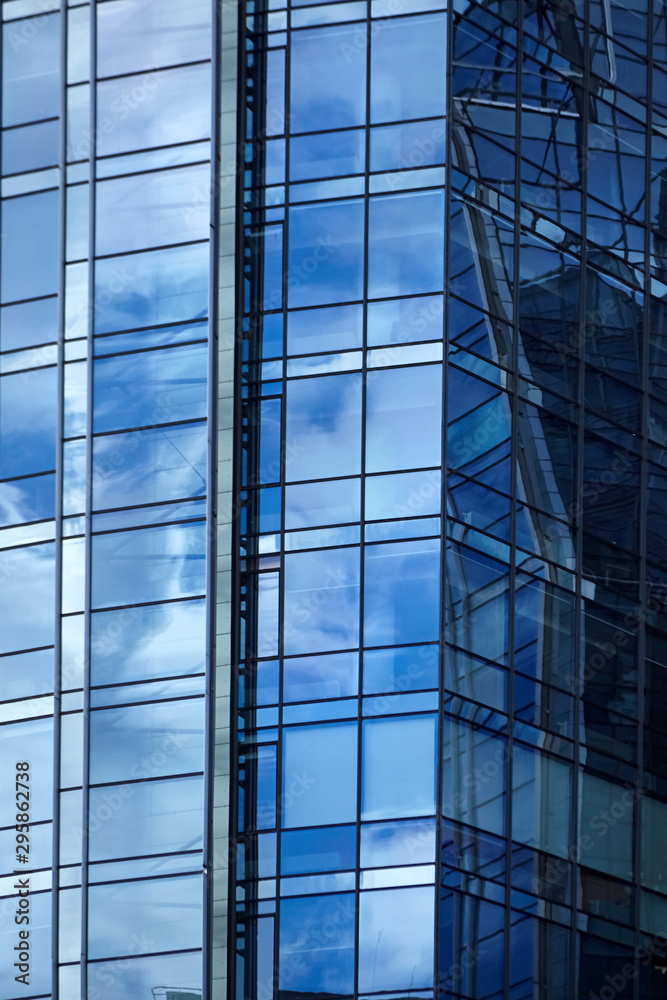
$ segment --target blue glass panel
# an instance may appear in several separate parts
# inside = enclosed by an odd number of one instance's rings
[[[55,545],[51,543],[4,550],[0,555],[0,579],[11,581],[11,587],[5,586],[0,621],[0,653],[29,649],[53,644],[55,628],[54,616],[55,606]]]
[[[338,724],[286,727],[283,732],[283,795],[282,826],[287,827],[312,826],[354,821],[356,815],[357,723],[336,723]]]
[[[259,746],[256,751],[250,751],[247,758],[252,759],[253,752],[256,756],[256,778],[257,784],[256,799],[257,807],[256,824],[258,829],[273,829],[276,825],[277,799],[277,748],[273,746]]]
[[[89,890],[88,946],[91,959],[136,954],[138,940],[149,939],[154,952],[201,947],[203,893],[201,876],[186,876],[107,885],[91,886]]]
[[[370,169],[375,171],[404,170],[414,168],[445,163],[445,126],[443,118],[428,121],[411,122],[385,127],[377,127],[371,130]]]
[[[105,435],[94,440],[93,464],[93,509],[107,509],[125,506],[130,499],[133,504],[148,504],[204,495],[206,486],[207,431],[205,422],[180,426],[171,426],[118,435]]]
[[[94,685],[191,674],[203,672],[205,667],[205,602],[200,600],[130,608],[93,614],[91,618],[91,680]]]
[[[443,296],[420,297],[368,303],[367,346],[400,344],[442,339],[443,331]]]
[[[437,721],[434,715],[412,716],[370,720],[363,723],[362,802],[362,818],[369,820],[429,815],[435,812],[436,778],[436,739]]]
[[[27,994],[44,996],[51,994],[52,984],[52,967],[50,962],[37,962],[34,957],[30,960],[29,987],[25,986],[23,982],[15,983],[15,976],[21,974],[14,966],[17,954],[14,950],[18,943],[18,931],[25,928],[17,926],[14,922],[14,914],[17,908],[18,897],[10,900],[3,900],[3,905],[6,915],[0,926],[0,999],[5,1000],[15,1000]],[[30,936],[29,941],[31,954],[49,954],[51,946],[52,920],[52,898],[50,892],[34,893],[30,897]]]
[[[208,325],[205,320],[191,323],[173,326],[161,327],[155,329],[141,330],[113,335],[99,336],[95,338],[94,351],[96,355],[105,355],[120,352],[132,352],[147,348],[207,339]]]
[[[446,51],[446,13],[429,15],[391,19],[382,22],[382,29],[374,34],[371,49],[371,121],[376,122],[399,121],[414,118],[440,117],[445,114],[446,60],[443,55]]]
[[[440,908],[440,986],[444,994],[463,995],[467,997],[488,997],[499,998],[503,996],[503,982],[505,931],[505,911],[503,907],[474,896],[444,892]],[[474,938],[470,938],[464,928],[475,927]]]
[[[439,470],[368,477],[366,481],[365,503],[367,520],[376,520],[390,518],[435,515],[440,514],[441,504],[441,474]]]
[[[285,603],[284,650],[286,655],[352,648],[358,645],[359,631],[359,549],[354,547],[347,549],[328,549],[322,552],[308,552],[288,554],[285,559]]]
[[[10,174],[38,170],[58,163],[59,151],[59,121],[51,121],[38,124],[30,125],[4,131],[2,137],[2,174]]]
[[[203,244],[152,251],[119,258],[109,258],[99,261],[96,266],[95,307],[95,333],[104,333],[156,324],[176,323],[207,316],[208,307],[209,246]]]
[[[2,109],[3,125],[8,126],[55,117],[59,114],[60,16],[56,13],[44,15],[38,26],[34,20],[14,21],[3,24]]]
[[[97,861],[185,851],[201,848],[203,831],[203,779],[199,777],[186,777],[90,789],[89,810],[89,829],[90,861]]]
[[[204,702],[200,697],[181,701],[120,707],[93,711],[90,717],[90,778],[92,783],[121,781],[133,778],[156,778],[203,770],[204,720]]]
[[[360,864],[362,868],[370,868],[430,863],[435,862],[436,848],[436,839],[435,820],[426,819],[417,821],[386,822],[375,824],[363,824],[361,828],[360,853]]]
[[[505,829],[506,764],[508,755],[507,739],[446,717],[443,721],[443,797],[442,808],[444,816],[473,825],[488,832],[503,836]]]
[[[101,608],[195,596],[204,593],[206,588],[205,555],[206,534],[204,523],[195,522],[162,526],[131,531],[121,531],[93,536],[93,554],[92,597],[93,607]]]
[[[361,299],[363,287],[364,209],[362,201],[348,201],[309,206],[298,206],[290,209],[289,249],[288,262],[288,300],[291,307],[301,307]]]
[[[0,309],[0,344],[3,351],[18,349],[38,344],[53,342],[57,339],[58,321],[58,299],[54,297],[31,302],[5,306]]]
[[[286,702],[306,701],[329,698],[342,698],[356,695],[358,686],[358,653],[341,653],[329,655],[312,657],[285,658],[283,670],[283,697]]]
[[[55,476],[47,474],[6,482],[0,482],[0,526],[7,526],[55,517]]]
[[[207,59],[211,53],[210,7],[206,0],[192,0],[185,6],[178,0],[162,0],[158,6],[150,0],[112,0],[98,10],[98,72],[100,76],[110,76]]]
[[[356,130],[297,137],[293,137],[290,142],[290,180],[297,181],[353,175],[363,171],[365,160],[365,131]]]
[[[286,529],[304,528],[358,521],[360,514],[360,481],[356,479],[347,479],[303,484],[287,487],[285,493],[285,513]]]
[[[279,481],[281,477],[281,416],[282,404],[281,400],[272,399],[264,401],[260,404],[259,451],[259,483],[264,484]]]
[[[365,646],[390,645],[438,639],[439,628],[440,558],[440,542],[435,540],[396,542],[366,547],[364,626],[364,642]]]
[[[130,151],[170,145],[175,142],[192,142],[207,138],[210,133],[210,66],[206,64],[172,69],[137,77],[124,78],[98,83],[97,132],[97,156],[114,155]],[[208,212],[208,186],[205,191],[192,192],[198,196],[197,207]],[[100,11],[107,10],[116,3],[107,3]]]
[[[376,298],[392,295],[408,295],[442,290],[444,277],[444,191],[435,191],[378,197],[371,200],[370,209],[368,296]]]
[[[343,350],[363,346],[363,311],[361,305],[353,305],[292,312],[288,314],[287,332],[288,354],[294,355]]]
[[[53,787],[53,718],[45,718],[1,726],[0,733],[3,760],[11,762],[11,766],[4,766],[0,777],[0,807],[4,821],[16,823],[16,774],[14,763],[18,761],[30,763],[30,822],[39,822],[52,819],[53,813],[52,791]]]
[[[293,875],[311,872],[342,871],[356,868],[356,829],[353,825],[320,829],[292,831],[284,831],[281,836],[281,871],[283,875]]]
[[[363,124],[365,118],[366,38],[357,25],[309,29],[292,33],[291,58],[291,100],[290,127],[293,132],[317,131],[326,128],[343,128]]]
[[[9,700],[36,696],[52,692],[54,675],[54,649],[44,649],[15,655],[6,655],[0,658],[0,688],[3,692],[5,698]]]
[[[94,428],[97,433],[131,427],[147,427],[151,425],[205,417],[207,396],[207,350],[205,344],[200,344],[97,359],[94,368]]]
[[[290,481],[349,475],[359,473],[361,446],[361,416],[362,376],[348,374],[305,379],[289,382],[287,392],[287,416],[285,470],[286,480]]]
[[[362,893],[360,897],[359,989],[368,992],[424,989],[433,985],[434,917],[434,889],[428,885],[414,888],[394,889]]]
[[[206,239],[209,233],[210,215],[208,198],[203,198],[201,192],[208,189],[210,168],[208,164],[139,174],[97,182],[96,190],[96,252],[102,256],[161,246]]]
[[[572,765],[516,744],[512,753],[512,779],[513,783],[512,836],[514,840],[553,855],[566,858],[570,858],[570,807],[572,791]],[[586,862],[589,867],[592,862],[589,856]]]
[[[437,688],[439,677],[439,651],[436,645],[366,651],[364,654],[363,667],[363,684],[364,694],[403,692]]]
[[[88,964],[88,990],[99,1000],[116,1000],[119,995],[125,1000],[142,1000],[151,996],[154,985],[167,983],[178,986],[179,1000],[189,1000],[200,995],[202,984],[202,956],[200,952],[123,959],[123,961],[93,962]]]
[[[7,302],[54,294],[58,287],[58,191],[49,191],[3,200],[2,208],[3,249],[1,271],[2,301]]]
[[[441,394],[442,368],[438,366],[423,366],[374,372],[367,389],[366,472],[390,471],[395,469],[439,466],[441,453]]]
[[[280,968],[279,979],[280,989],[308,995],[319,994],[347,995],[353,993],[354,967],[355,907],[353,894],[341,894],[332,896],[317,896],[281,900],[280,908]]]

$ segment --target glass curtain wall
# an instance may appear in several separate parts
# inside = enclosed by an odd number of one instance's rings
[[[95,4],[4,0],[3,15],[0,292],[0,561],[3,595],[0,656],[2,772],[2,853],[0,997],[129,998],[200,995],[203,987],[206,683],[211,528],[207,533],[209,467],[209,340],[213,25],[209,0],[100,0]],[[30,763],[31,973],[29,987],[14,980],[16,896],[13,761]]]
[[[244,515],[239,530],[239,642],[236,898],[236,997],[269,1000],[303,997],[427,997],[583,1000],[610,988],[623,1000],[663,996],[667,907],[660,843],[667,809],[661,729],[667,688],[664,520],[665,381],[661,365],[667,280],[664,270],[666,18],[664,4],[491,0],[487,3],[386,0],[331,2],[259,0],[245,3],[244,365],[239,374]]]

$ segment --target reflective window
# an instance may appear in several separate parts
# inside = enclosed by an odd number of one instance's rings
[[[353,895],[340,894],[332,896],[316,896],[282,900],[280,906],[280,988],[306,993],[328,993],[338,995],[347,995],[353,993],[354,969],[355,908]]]
[[[50,543],[9,549],[0,553],[0,572],[4,580],[11,580],[11,587],[5,587],[3,597],[3,612],[0,618],[0,653],[53,645],[55,628],[53,611],[55,598],[55,546]]]
[[[445,50],[446,14],[389,19],[382,23],[382,29],[373,35],[371,50],[371,119],[373,123],[440,116],[445,113],[446,60],[442,57]]]
[[[370,212],[368,295],[375,298],[393,295],[409,295],[442,289],[444,277],[444,192],[438,191],[386,196],[371,200]]]
[[[3,255],[0,273],[3,303],[53,294],[58,290],[58,196],[56,190],[2,200]]]
[[[430,467],[440,465],[441,443],[441,418],[442,368],[425,366],[418,368],[404,368],[377,372],[368,380],[366,422],[366,472],[380,472],[409,468]]]
[[[345,549],[329,549],[322,552],[309,552],[288,554],[285,560],[285,607],[284,646],[286,655],[352,648],[358,645],[359,625],[359,549],[354,547]]]
[[[428,815],[435,811],[435,784],[436,718],[429,715],[370,720],[363,725],[362,818],[368,820]]]
[[[320,205],[290,208],[288,264],[288,301],[291,307],[302,307],[360,299],[362,295],[363,275],[364,209],[362,201],[332,202]]]
[[[327,128],[343,128],[363,124],[365,115],[366,42],[364,32],[356,25],[352,25],[315,28],[293,33],[291,41],[291,108],[290,125],[293,132],[321,130],[325,122]]]
[[[356,815],[357,723],[342,723],[330,725],[292,727],[284,729],[283,792],[283,826],[288,827],[311,826],[353,821]]]
[[[157,6],[149,0],[110,0],[97,10],[98,24],[98,72],[100,76],[112,76],[205,59],[211,55],[210,10],[206,0],[194,0],[185,7],[177,0],[164,0]]]
[[[288,481],[348,475],[359,472],[361,445],[361,375],[339,375],[289,382],[287,394],[287,438],[288,446],[285,456],[285,473]]]
[[[434,891],[432,886],[361,893],[360,901],[359,989],[370,991],[427,988],[432,985],[434,940],[433,927]]]
[[[2,113],[4,127],[38,120],[56,117],[59,111],[60,18],[58,14],[45,14],[39,22],[30,20],[10,22],[3,24]]]

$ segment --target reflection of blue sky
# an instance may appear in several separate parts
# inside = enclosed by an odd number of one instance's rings
[[[321,551],[288,554],[285,559],[285,610],[284,643],[286,655],[351,648],[358,646],[359,630],[359,549],[355,547],[347,549],[332,549]]]
[[[329,698],[338,698],[356,695],[358,675],[358,653],[342,653],[328,656],[289,658],[284,661],[284,689],[283,694],[285,702],[295,702]]]
[[[296,136],[290,139],[290,180],[295,181],[353,175],[363,171],[365,162],[365,131],[360,129],[351,131],[324,133],[306,136]]]
[[[371,121],[375,123],[441,116],[445,114],[446,60],[442,57],[445,51],[446,13],[411,17],[396,18],[382,22],[373,39],[371,65]],[[405,52],[410,52],[410,58],[405,58]]]
[[[26,989],[21,985],[17,984],[14,978],[18,971],[12,966],[16,959],[16,953],[13,949],[17,945],[19,928],[14,922],[18,898],[2,899],[0,906],[0,1000],[14,1000],[18,995],[18,989]],[[52,896],[50,892],[33,893],[30,897],[30,949],[33,954],[49,955],[51,951]],[[30,962],[30,987],[26,992],[42,995],[50,995],[52,979],[51,975],[52,967],[49,961],[34,961]]]
[[[13,22],[3,25],[4,33],[2,80],[2,118],[4,127],[59,116],[59,106],[60,15],[55,13],[43,15],[38,30],[34,30],[34,22]]]
[[[316,896],[282,900],[280,910],[280,988],[307,993],[351,994],[353,990],[354,968],[354,931],[355,915],[354,896],[343,894],[332,896]]]
[[[205,525],[197,522],[96,535],[93,539],[92,570],[92,595],[93,607],[101,608],[195,596],[205,592]]]
[[[0,653],[9,652],[53,644],[55,628],[54,616],[55,600],[55,545],[50,543],[6,550],[0,554],[0,579],[3,583],[2,613],[0,617]]]
[[[96,263],[96,284],[95,333],[104,333],[156,324],[183,322],[206,316],[208,308],[209,250],[208,242],[189,246],[150,251],[117,258],[106,258]]]
[[[284,730],[283,745],[283,802],[282,823],[284,827],[317,826],[354,821],[356,814],[357,722],[289,727]]]
[[[150,1000],[153,988],[160,985],[186,989],[200,989],[202,985],[202,953],[177,953],[156,956],[126,959],[108,962],[90,963],[88,967],[88,978],[89,988],[99,1000],[117,1000],[121,997],[125,1000]]]
[[[363,824],[361,830],[361,867],[370,868],[435,862],[435,820],[424,819],[422,820],[394,822],[377,824]]]
[[[430,715],[367,720],[364,724],[363,745],[363,764],[362,817],[368,820],[429,815],[435,811],[435,788],[436,718]]]
[[[58,191],[47,191],[2,201],[2,224],[3,234],[1,272],[2,300],[7,302],[54,294],[58,287]],[[44,340],[54,339],[47,335]]]
[[[101,436],[94,440],[93,508],[100,510],[123,506],[131,495],[133,504],[147,504],[176,499],[201,496],[205,489],[207,436],[205,423],[152,429],[126,434]]]
[[[92,886],[89,890],[89,955],[92,959],[118,955],[128,955],[137,950],[137,940],[150,942],[146,950],[157,952],[201,947],[203,898],[201,875]]]
[[[409,295],[439,290],[443,288],[444,242],[444,191],[416,192],[410,194],[371,198],[369,241],[369,296],[378,298],[391,295]]]
[[[210,57],[210,6],[206,0],[190,0],[186,6],[179,0],[163,0],[157,5],[151,0],[113,0],[98,11],[98,76],[109,76],[206,59]]]
[[[342,128],[364,124],[365,114],[366,40],[358,25],[337,26],[321,27],[293,33],[291,44],[291,81],[290,120],[292,132],[303,132],[320,130],[325,122],[328,128]]]
[[[3,351],[12,350],[55,341],[57,337],[58,323],[58,301],[57,296],[41,300],[5,306],[0,311],[0,344]]]
[[[29,761],[31,766],[31,822],[38,822],[52,818],[53,810],[52,796],[53,778],[53,718],[44,718],[0,726],[0,743],[3,761]],[[15,782],[15,771],[6,765],[0,772],[0,812],[6,825],[15,814],[16,793]]]
[[[6,526],[51,518],[55,516],[55,474],[33,476],[8,482],[0,482],[0,526]]]
[[[363,307],[359,305],[345,305],[311,310],[297,311],[288,313],[287,332],[288,354],[293,355],[343,350],[362,346],[363,336]]]
[[[418,368],[407,368],[374,372],[368,382],[366,440],[366,471],[373,472],[436,466],[440,464],[441,446],[441,412],[442,366],[425,366]]]
[[[296,307],[332,303],[362,298],[363,285],[364,210],[363,202],[354,200],[290,208],[290,218],[288,264],[288,299],[290,306]]]
[[[300,484],[286,487],[285,494],[285,509],[286,529],[306,528],[358,521],[360,514],[360,479],[348,479]]]
[[[359,472],[361,441],[361,375],[340,375],[299,380],[288,383],[287,394],[286,457],[286,477],[288,481],[353,474]]]
[[[134,778],[160,777],[202,771],[204,762],[204,698],[195,698],[179,701],[154,703],[91,711],[90,734],[90,752],[91,782],[95,783],[123,781]]]
[[[431,987],[433,983],[434,917],[434,891],[432,887],[421,886],[413,888],[384,890],[377,892],[362,893],[360,899],[359,991],[408,990]]]
[[[135,354],[96,359],[94,374],[94,427],[96,432],[115,430],[127,427],[141,427],[202,417],[206,417],[207,387],[207,349],[205,344],[186,346],[178,346]]]
[[[201,600],[134,608],[93,614],[91,620],[91,678],[93,684],[104,684],[202,672],[204,668],[205,637],[205,602]]]

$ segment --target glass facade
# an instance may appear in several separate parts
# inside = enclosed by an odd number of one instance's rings
[[[667,9],[661,0],[239,0],[2,0],[0,247],[0,1000],[428,1000],[659,1000],[667,995],[667,796],[664,721],[667,709],[666,380],[663,334],[667,337]],[[29,939],[18,938],[23,900],[29,898]],[[16,955],[31,953],[26,982]]]

